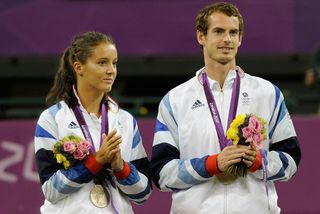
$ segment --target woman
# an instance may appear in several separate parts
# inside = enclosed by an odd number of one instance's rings
[[[61,58],[60,66],[55,76],[54,83],[47,96],[46,100],[49,108],[42,112],[36,125],[35,138],[35,148],[37,165],[45,201],[40,210],[45,213],[133,213],[129,199],[140,204],[149,197],[152,192],[149,177],[149,163],[141,139],[136,120],[127,112],[118,108],[117,103],[107,96],[111,89],[117,74],[117,50],[115,44],[110,37],[98,32],[87,32],[75,36],[70,46],[64,52]]]

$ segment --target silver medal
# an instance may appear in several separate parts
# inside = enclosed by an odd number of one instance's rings
[[[109,203],[110,201],[110,197],[108,191],[105,191],[102,186],[103,185],[98,184],[94,184],[94,186],[90,192],[89,198],[93,205],[97,207],[102,208],[106,207]]]

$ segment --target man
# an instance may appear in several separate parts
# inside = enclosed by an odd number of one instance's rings
[[[320,48],[318,48],[313,56],[312,55],[311,62],[311,66],[305,72],[305,77],[304,82],[307,87],[312,88],[318,90],[320,89],[320,52]],[[318,108],[315,113],[318,115],[320,115],[320,102],[318,105]],[[317,91],[319,95],[319,93],[317,90],[316,93]]]
[[[243,72],[240,67],[236,66],[236,54],[242,40],[243,32],[243,19],[237,8],[233,5],[228,3],[217,3],[208,6],[199,11],[196,19],[197,39],[203,51],[205,67],[197,71],[195,77],[169,91],[160,102],[154,138],[151,162],[153,180],[157,187],[164,191],[173,191],[171,213],[260,213],[280,213],[280,209],[277,204],[277,195],[274,182],[278,180],[287,181],[296,173],[301,154],[293,124],[285,105],[283,96],[279,89],[268,81],[255,77]],[[267,139],[263,141],[263,145],[260,150],[251,146],[232,145],[226,139],[225,135],[231,121],[239,114],[254,114],[264,119],[266,124]],[[247,173],[245,177],[228,175],[226,171],[230,166],[242,162],[247,165]]]
[[[317,86],[318,83],[320,83],[320,48],[318,49],[317,49],[315,53],[312,57],[311,60],[311,64],[310,68],[306,70],[305,75],[305,85],[309,87],[313,87]]]

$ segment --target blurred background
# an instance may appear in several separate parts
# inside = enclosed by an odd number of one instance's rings
[[[95,0],[0,0],[0,84],[3,88],[0,93],[0,118],[4,119],[37,117],[44,106],[44,99],[50,87],[62,53],[69,43],[74,34],[91,30],[100,31],[113,37],[117,45],[119,53],[118,76],[112,94],[122,107],[127,109],[138,117],[154,117],[159,102],[169,89],[192,77],[197,69],[203,66],[202,54],[195,37],[195,17],[198,10],[212,1],[204,0],[139,0],[133,1]],[[319,86],[308,87],[304,84],[305,72],[312,64],[312,58],[320,44],[320,27],[318,15],[320,2],[316,0],[299,1],[291,0],[245,1],[229,1],[237,4],[244,17],[245,29],[243,41],[238,54],[237,63],[247,72],[270,80],[280,88],[286,97],[287,106],[292,114],[314,114],[318,111],[319,95]]]
[[[140,121],[145,146],[149,153],[151,149],[153,127],[159,101],[171,88],[194,76],[196,70],[203,66],[203,57],[196,40],[195,27],[195,17],[199,9],[208,4],[217,1],[201,0],[61,0],[1,0],[0,5],[0,171],[0,206],[4,207],[5,213],[37,213],[43,200],[34,164],[32,145],[35,122],[40,113],[45,109],[45,97],[53,82],[53,77],[58,67],[60,56],[69,43],[74,34],[87,31],[98,31],[111,35],[117,45],[119,57],[118,68],[118,76],[111,95],[116,99],[121,107],[131,112]],[[311,153],[320,146],[314,143],[320,124],[319,118],[320,90],[319,76],[315,73],[319,70],[320,24],[318,15],[320,10],[320,1],[316,0],[273,0],[265,1],[243,0],[227,1],[237,5],[244,19],[244,36],[237,58],[237,64],[247,73],[259,76],[271,81],[281,89],[285,97],[287,106],[297,126],[297,131],[303,151],[303,161],[308,160],[302,169],[311,185],[310,181],[320,179],[319,172],[311,167],[316,161],[307,157],[316,158]],[[288,200],[282,202],[285,213],[320,213],[320,205],[314,202],[320,199],[320,190],[313,196],[315,188],[311,194],[302,175],[282,190]],[[159,196],[157,192],[151,201],[145,206],[147,211],[137,211],[137,213],[148,213],[148,207],[152,209],[158,206],[159,201],[168,201],[154,212],[168,213],[170,196],[164,193]],[[310,195],[298,204],[292,201],[304,191]],[[15,203],[4,188],[21,198],[18,201],[19,206],[11,206]],[[23,192],[31,193],[36,200],[25,202],[27,196]],[[33,186],[34,193],[26,189],[28,185]],[[287,190],[296,190],[290,195]],[[22,212],[26,207],[30,212]]]

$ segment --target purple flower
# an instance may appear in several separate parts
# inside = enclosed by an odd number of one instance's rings
[[[67,141],[63,143],[63,148],[65,152],[72,153],[76,150],[76,146],[75,146],[74,142],[70,141]]]

